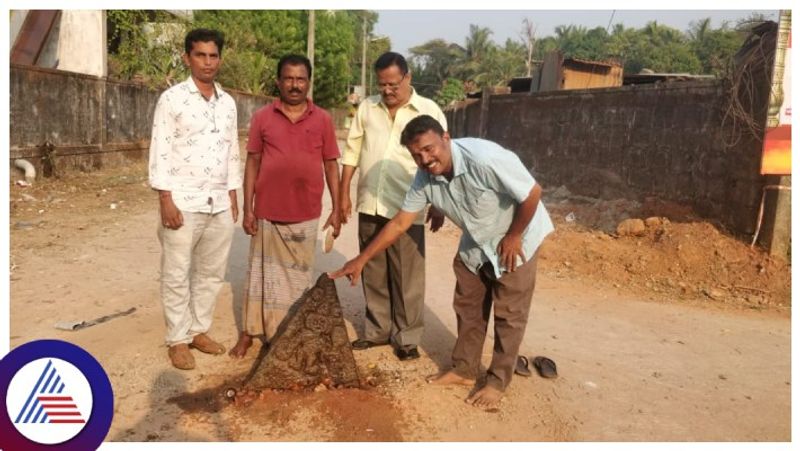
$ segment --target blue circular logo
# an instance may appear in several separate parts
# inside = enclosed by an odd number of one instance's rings
[[[101,445],[109,430],[113,415],[113,391],[107,375],[96,359],[83,349],[73,344],[58,340],[38,340],[24,344],[13,350],[0,361],[0,390],[5,393],[5,408],[0,408],[0,449],[7,451],[78,451],[95,450]]]

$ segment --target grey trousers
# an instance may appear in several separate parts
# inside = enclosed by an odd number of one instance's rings
[[[512,272],[506,272],[497,280],[490,263],[484,264],[477,274],[471,272],[457,254],[453,264],[456,280],[456,286],[454,296],[454,308],[457,318],[457,339],[452,354],[453,372],[463,377],[473,379],[477,378],[491,310],[494,306],[494,343],[491,363],[487,371],[486,384],[503,391],[511,381],[520,345],[524,336],[536,279],[537,255]]]
[[[414,225],[391,246],[371,259],[363,268],[362,281],[366,303],[365,339],[377,343],[389,342],[398,348],[408,349],[418,345],[422,339],[424,304],[425,279],[424,238],[424,225]],[[362,252],[390,219],[360,213],[359,218],[359,245]]]

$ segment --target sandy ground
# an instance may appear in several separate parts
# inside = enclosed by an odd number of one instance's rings
[[[363,390],[332,390],[304,393],[267,393],[249,405],[233,405],[222,398],[222,390],[240,380],[254,362],[257,346],[242,361],[196,353],[197,370],[186,372],[171,368],[163,344],[164,328],[158,294],[160,248],[155,234],[157,201],[144,183],[144,165],[124,169],[71,175],[27,188],[11,186],[11,263],[10,342],[12,348],[34,339],[55,338],[76,343],[91,352],[107,370],[115,390],[115,414],[108,441],[763,441],[791,441],[790,296],[789,267],[774,262],[713,228],[721,250],[749,256],[748,267],[725,266],[733,281],[716,284],[711,264],[720,258],[682,260],[684,267],[672,272],[673,283],[649,276],[647,265],[659,274],[659,252],[671,261],[661,239],[612,237],[590,221],[565,222],[563,216],[574,210],[584,219],[589,211],[550,197],[557,230],[543,251],[531,316],[522,350],[526,356],[547,355],[558,363],[558,379],[515,377],[499,410],[485,413],[462,402],[470,389],[427,386],[423,377],[447,366],[455,335],[455,318],[451,305],[454,277],[450,268],[459,234],[451,225],[427,239],[426,328],[419,361],[399,362],[385,346],[355,353],[360,372],[377,376],[378,386]],[[235,342],[249,238],[237,227],[231,254],[227,285],[220,294],[211,334],[230,348]],[[355,223],[346,225],[331,254],[318,253],[317,272],[336,269],[357,250]],[[359,287],[336,281],[352,339],[362,331],[364,301]],[[89,319],[132,308],[136,313],[73,333],[54,329],[55,322]],[[634,249],[652,249],[644,253],[645,265],[638,269],[622,258]],[[681,226],[672,227],[677,239],[692,234]],[[490,331],[483,361],[489,363],[492,335]],[[587,244],[597,242],[607,243],[601,250]]]

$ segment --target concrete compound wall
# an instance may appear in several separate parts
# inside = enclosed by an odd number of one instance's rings
[[[451,133],[454,137],[482,135],[516,152],[547,189],[564,184],[574,193],[605,198],[625,197],[638,198],[649,195],[692,205],[696,212],[708,218],[716,219],[736,232],[750,234],[754,231],[764,177],[759,175],[762,141],[746,134],[732,146],[726,146],[725,141],[731,141],[729,127],[722,122],[730,98],[719,82],[707,81],[575,91],[557,91],[527,94],[494,95],[472,104],[464,105],[447,113]]]
[[[28,66],[11,65],[10,78],[10,164],[17,158],[25,158],[35,165],[40,174],[43,168],[44,144],[50,141],[55,147],[55,167],[56,171],[66,169],[91,170],[105,166],[122,164],[132,159],[146,158],[148,149],[154,109],[160,92],[141,84],[112,80],[75,73]],[[239,135],[244,139],[248,128],[251,114],[271,99],[267,97],[251,95],[231,90],[226,90],[237,102]]]

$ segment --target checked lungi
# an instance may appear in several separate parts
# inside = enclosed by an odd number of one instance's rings
[[[244,323],[246,332],[251,336],[264,335],[268,341],[272,338],[294,302],[299,299],[311,283],[314,267],[315,247],[317,234],[318,218],[304,222],[291,224],[279,223],[258,219],[258,232],[251,239],[249,266],[245,288],[244,305]]]

